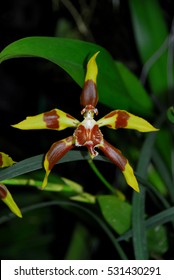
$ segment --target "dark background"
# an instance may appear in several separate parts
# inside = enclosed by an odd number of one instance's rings
[[[106,48],[116,60],[123,62],[133,72],[138,76],[141,69],[133,34],[129,9],[127,1],[95,0],[88,1],[82,0],[77,1],[35,0],[7,0],[1,1],[0,18],[0,50],[15,40],[29,36],[42,36],[65,37],[94,42]],[[26,116],[33,115],[55,108],[68,112],[78,118],[80,117],[80,109],[79,98],[81,89],[62,69],[50,62],[35,58],[20,58],[3,62],[0,67],[0,150],[8,154],[17,161],[46,152],[52,143],[72,134],[70,130],[61,132],[51,131],[21,131],[9,126],[23,120]],[[89,253],[84,253],[84,258],[109,259],[117,257],[108,239],[98,226],[91,220],[89,224],[89,217],[80,217],[79,213],[70,213],[74,210],[66,210],[55,206],[27,213],[22,221],[14,220],[1,226],[0,238],[1,248],[0,252],[1,258],[14,259],[44,259],[65,258],[73,232],[78,222],[82,227],[81,231],[83,234],[83,226],[88,229],[86,236],[86,241],[89,245]],[[86,164],[73,163],[59,166],[59,174],[81,183],[90,193],[107,192],[103,186],[98,189],[99,182]],[[18,188],[16,198],[19,206],[25,206],[47,199],[37,191],[27,188],[25,190]],[[167,24],[170,30],[174,7],[173,1],[159,1]],[[106,175],[110,171],[110,180],[113,184],[116,177],[115,170],[112,166],[102,166],[98,165]],[[85,31],[81,29],[81,24],[74,15],[74,11],[80,15],[86,27]],[[1,208],[6,214],[6,208],[1,204]],[[104,112],[108,109],[98,105]],[[97,237],[100,230],[100,241]],[[92,182],[89,187],[89,180]]]

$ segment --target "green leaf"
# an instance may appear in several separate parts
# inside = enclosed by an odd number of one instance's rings
[[[141,83],[136,76],[131,73],[122,63],[116,62],[116,66],[124,83],[127,90],[128,95],[131,97],[132,101],[132,102],[136,102],[136,103],[139,107],[139,112],[141,112],[142,104],[143,104],[148,108],[149,108],[146,113],[147,115],[151,113],[152,105],[152,101],[148,94],[144,88]]]
[[[128,203],[119,199],[119,198],[113,195],[100,195],[97,197],[101,210],[101,211],[105,219],[110,225],[118,234],[122,234],[124,233],[130,228],[131,224],[131,205]]]
[[[164,182],[161,177],[161,175],[156,169],[153,165],[151,165],[148,172],[148,181],[152,184],[154,188],[156,188],[161,195],[165,197],[167,196],[167,191],[166,186]]]
[[[123,109],[130,110],[133,112],[140,112],[140,106],[141,108],[141,113],[145,114],[147,110],[151,110],[151,106],[150,102],[140,102],[141,98],[140,95],[138,99],[134,98],[134,103],[132,100],[129,91],[132,85],[126,86],[120,74],[120,72],[115,65],[114,61],[110,55],[105,49],[98,45],[78,40],[49,37],[27,37],[14,42],[6,47],[0,54],[0,62],[13,58],[22,57],[38,57],[46,59],[58,65],[62,68],[82,87],[84,83],[85,74],[87,61],[91,55],[100,50],[100,54],[97,58],[97,62],[99,70],[98,81],[99,101],[114,109]]]
[[[148,259],[148,256],[146,240],[145,218],[145,189],[143,188],[142,187],[140,193],[133,192],[133,197],[132,217],[133,233],[133,242],[135,255],[136,259]],[[144,178],[148,177],[147,176],[147,171],[148,167],[152,154],[152,152],[157,133],[149,133],[142,147],[138,164],[137,169],[137,173]]]
[[[146,70],[144,74],[148,74],[149,81],[152,91],[159,96],[162,96],[166,91],[168,87],[167,80],[167,53],[165,49],[165,40],[167,39],[168,33],[167,29],[162,13],[160,6],[157,0],[148,0],[144,1],[134,0],[129,0],[129,2],[134,31],[136,41],[141,60],[144,65],[148,60],[149,64],[148,68],[146,64]]]

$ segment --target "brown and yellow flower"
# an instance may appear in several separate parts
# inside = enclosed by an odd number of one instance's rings
[[[119,150],[114,147],[105,140],[99,127],[106,126],[113,129],[123,128],[130,129],[134,129],[141,132],[149,132],[158,130],[145,120],[130,113],[124,110],[114,110],[97,121],[94,118],[98,113],[96,106],[98,102],[97,81],[98,69],[96,61],[96,58],[99,52],[96,52],[88,62],[84,85],[82,91],[80,98],[80,101],[82,108],[81,114],[83,115],[83,121],[81,122],[76,119],[72,116],[58,109],[54,109],[48,112],[37,115],[36,116],[28,117],[23,121],[13,126],[13,127],[25,130],[32,129],[45,129],[62,130],[69,127],[74,127],[75,129],[73,135],[54,143],[46,154],[44,161],[44,166],[46,173],[43,183],[42,188],[46,186],[49,174],[56,163],[71,149],[76,146],[86,146],[92,159],[98,155],[96,148],[102,151],[122,172],[128,185],[132,187],[135,191],[139,192],[138,183],[134,174],[133,170],[128,161]]]

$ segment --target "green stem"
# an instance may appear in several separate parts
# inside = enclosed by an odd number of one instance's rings
[[[114,189],[112,185],[107,181],[98,169],[94,163],[93,160],[89,159],[91,160],[88,160],[88,162],[90,166],[96,175],[105,186],[115,195],[123,201],[125,200],[125,198],[124,194],[120,191],[116,189]]]
[[[104,177],[98,169],[94,163],[93,160],[89,159],[91,160],[88,160],[88,162],[92,170],[93,170],[96,175],[100,180],[111,192],[115,194],[115,190],[112,186]]]

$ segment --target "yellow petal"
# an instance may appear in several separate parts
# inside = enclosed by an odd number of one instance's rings
[[[134,190],[138,192],[140,191],[139,189],[137,180],[134,174],[133,170],[128,161],[127,162],[125,166],[125,168],[122,172],[128,185],[134,189]]]
[[[62,130],[68,127],[77,127],[77,126],[79,123],[79,121],[70,115],[62,111],[57,109],[56,109],[51,110],[51,111],[34,116],[30,117],[28,117],[24,120],[17,124],[11,126],[24,130],[39,129],[47,129],[58,130]]]
[[[92,80],[96,85],[96,80],[98,72],[98,66],[97,68],[96,58],[99,53],[99,51],[93,55],[90,59],[87,64],[87,72],[85,77],[85,81]]]
[[[130,129],[134,129],[141,132],[145,132],[158,131],[158,129],[154,127],[148,122],[144,119],[134,115],[126,111],[122,110],[115,110],[106,115],[101,119],[97,121],[97,122],[100,128],[102,126],[107,126],[110,128],[114,129],[123,128]]]
[[[21,218],[22,218],[22,215],[20,210],[15,202],[12,197],[10,193],[6,187],[6,186],[1,183],[0,184],[0,196],[1,200],[5,203],[14,214]]]
[[[13,165],[15,163],[12,159],[11,157],[6,154],[2,152],[0,152],[0,168],[7,167]]]

